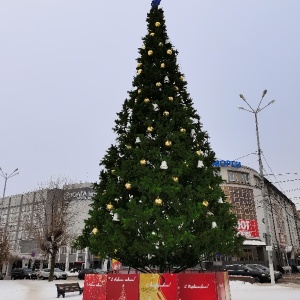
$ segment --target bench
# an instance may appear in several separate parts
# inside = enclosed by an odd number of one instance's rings
[[[55,284],[57,288],[57,298],[59,298],[61,294],[65,299],[65,293],[71,292],[75,292],[78,291],[80,295],[81,294],[83,293],[83,288],[80,287],[78,282],[76,283],[69,283],[59,284]]]

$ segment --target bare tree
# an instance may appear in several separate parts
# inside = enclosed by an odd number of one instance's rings
[[[72,191],[74,184],[72,184],[66,179],[58,178],[60,179],[52,179],[46,184],[41,184],[36,192],[33,214],[24,219],[24,229],[27,231],[28,237],[36,241],[42,251],[50,257],[50,272],[49,281],[53,281],[53,276],[55,265],[55,261],[60,247],[68,245],[74,237],[74,233],[72,229],[72,224],[74,221],[74,217],[76,214],[76,210],[72,204],[75,200]]]
[[[4,263],[8,261],[10,257],[10,253],[11,247],[9,239],[9,235],[5,227],[0,227],[0,269]],[[1,273],[1,268],[0,271]]]

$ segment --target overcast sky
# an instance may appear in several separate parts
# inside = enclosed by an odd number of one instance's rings
[[[131,87],[142,37],[146,34],[146,16],[151,6],[151,0],[110,1],[48,0],[0,0],[0,166],[4,172],[9,174],[18,167],[20,174],[7,180],[6,196],[26,192],[36,189],[38,183],[48,181],[51,176],[66,176],[77,181],[97,181],[100,170],[99,163],[108,148],[116,140],[113,132],[114,122]],[[258,106],[263,89],[269,90],[261,105],[276,99],[274,103],[258,114],[261,143],[265,172],[275,174],[298,173],[268,178],[272,181],[287,181],[275,185],[292,199],[299,203],[298,179],[300,179],[299,138],[300,119],[299,115],[300,23],[300,1],[290,0],[229,0],[225,1],[199,0],[180,1],[162,0],[161,5],[165,12],[168,35],[175,48],[179,51],[178,62],[188,83],[188,90],[194,102],[194,106],[201,118],[204,130],[208,131],[212,148],[219,159],[239,160],[242,164],[258,170],[257,155],[253,154],[257,149],[254,115],[236,108],[244,105],[239,96],[241,92],[253,107]],[[4,185],[4,178],[0,177],[0,196]]]

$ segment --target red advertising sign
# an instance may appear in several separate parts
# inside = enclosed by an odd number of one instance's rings
[[[178,300],[195,299],[215,300],[218,299],[217,293],[216,278],[215,273],[203,273],[201,274],[178,274]]]
[[[83,300],[106,300],[106,291],[107,279],[107,275],[103,274],[86,274],[85,276],[84,285]]]
[[[255,238],[259,238],[259,235],[258,224],[256,220],[249,220],[239,219],[238,222],[238,229],[239,233],[245,237],[245,238],[250,239]]]
[[[168,274],[140,274],[140,300],[173,300],[177,299],[178,290],[177,289],[178,286],[177,281],[177,274],[172,274],[166,273]]]
[[[139,300],[139,275],[137,274],[111,274],[107,276],[107,299],[116,300]]]

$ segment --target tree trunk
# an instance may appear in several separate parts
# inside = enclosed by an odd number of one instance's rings
[[[54,274],[55,262],[57,251],[58,250],[53,250],[53,251],[50,255],[50,273],[48,281],[53,281]]]

